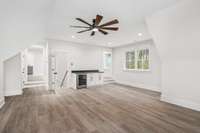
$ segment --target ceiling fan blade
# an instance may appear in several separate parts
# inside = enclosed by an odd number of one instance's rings
[[[75,19],[86,24],[90,26],[93,26],[91,24],[80,18],[77,18]]]
[[[99,26],[102,27],[109,26],[114,24],[118,24],[120,22],[116,19],[114,20],[113,20],[102,25]]]
[[[103,30],[99,29],[99,32],[104,33],[102,34],[107,35],[109,33]]]
[[[99,15],[96,16],[95,25],[98,26],[99,25],[103,18],[103,16]]]
[[[93,25],[91,26],[95,27],[96,19],[93,19]]]
[[[76,28],[89,28],[91,27],[81,26],[71,26],[69,27]]]
[[[91,34],[91,36],[94,36],[95,35],[95,31],[94,30]]]
[[[88,30],[83,30],[76,33],[81,33],[86,32],[92,30],[90,29],[86,29]]]
[[[117,27],[101,27],[101,29],[107,30],[111,30],[116,31],[120,29]]]

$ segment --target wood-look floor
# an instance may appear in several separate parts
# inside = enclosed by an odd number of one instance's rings
[[[152,92],[135,88],[122,86],[115,84],[108,85],[87,89],[80,90],[64,89],[56,90],[56,92],[50,92],[42,88],[25,89],[23,96],[18,96],[6,98],[6,104],[0,111],[0,133],[200,133],[200,112],[197,112],[165,103],[159,101],[159,94]]]

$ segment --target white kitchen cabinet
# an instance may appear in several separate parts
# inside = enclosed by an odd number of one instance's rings
[[[96,85],[102,85],[103,83],[103,74],[101,73],[97,73],[96,76]]]
[[[89,87],[101,85],[103,84],[103,73],[87,73],[87,87]],[[76,89],[77,89],[77,74],[72,73],[70,77],[70,82],[69,80],[70,86],[71,88]]]
[[[93,86],[95,85],[95,81],[94,74],[93,73],[89,73],[88,75],[87,73],[87,85],[88,87]]]
[[[99,85],[103,84],[103,74],[101,73],[90,73],[88,74],[87,75],[87,85],[88,87],[93,86]]]

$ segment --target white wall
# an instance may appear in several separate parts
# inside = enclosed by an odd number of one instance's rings
[[[156,91],[160,92],[161,86],[161,62],[154,44],[152,40],[147,40],[149,41],[146,41],[135,43],[125,46],[113,49],[113,72],[114,78],[117,82],[122,84],[129,85],[136,87],[139,87]],[[124,66],[126,61],[125,56],[125,54],[126,52],[131,50],[132,49],[141,49],[143,48],[149,48],[150,52],[150,71],[143,72],[139,71],[130,71],[124,70]]]
[[[49,74],[49,49],[48,42],[46,42],[44,49],[44,75],[45,75],[44,79],[46,83],[47,87],[49,84],[49,77],[50,79]]]
[[[3,62],[0,58],[0,109],[4,104],[4,97],[3,84]]]
[[[103,47],[89,45],[73,43],[71,42],[61,41],[53,40],[49,40],[48,45],[49,43],[49,54],[56,52],[67,52],[68,64],[69,70],[88,70],[93,69],[91,70],[97,69],[103,71],[103,54],[105,51],[110,52],[112,52],[112,49]],[[68,82],[67,84],[69,88],[71,85],[70,76],[71,78],[71,73],[68,73]],[[51,83],[53,79],[50,71],[49,79],[49,83],[50,83]],[[110,71],[105,71],[105,73],[106,75],[111,73],[112,72],[112,68]],[[50,84],[49,84],[50,88],[54,87]],[[59,72],[64,70],[57,70]],[[73,66],[70,66],[70,64],[73,64]]]
[[[172,7],[155,14],[148,18],[147,19],[148,26],[151,33],[153,37],[157,47],[163,63],[162,66],[162,100],[172,103],[187,107],[198,110],[200,110],[200,86],[199,82],[200,76],[200,38],[199,40],[200,32],[200,0],[183,0],[183,1]]]
[[[4,62],[4,82],[5,96],[19,95],[22,94],[22,82],[21,65],[21,54],[17,54],[16,56],[12,57],[5,61]]]
[[[89,45],[77,44],[69,42],[52,40],[49,40],[49,46],[50,52],[54,50],[66,51],[69,53],[70,62],[73,62],[74,65],[72,69],[76,70],[83,69],[96,69],[103,70],[103,52],[106,51],[111,51],[111,49],[109,48],[100,47],[96,46]]]

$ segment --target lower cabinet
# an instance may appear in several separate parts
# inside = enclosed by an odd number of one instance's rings
[[[103,83],[103,74],[101,73],[88,73],[87,76],[87,87],[96,86],[104,84]],[[73,74],[72,72],[69,82],[70,83],[69,86],[74,89],[77,89],[77,74]]]
[[[100,73],[96,75],[96,85],[102,85],[103,83],[103,74]]]
[[[88,87],[93,86],[99,85],[103,84],[103,74],[99,73],[90,73],[88,74],[87,75],[87,85]]]
[[[95,81],[94,78],[94,74],[87,74],[87,86],[89,87],[94,85],[95,84],[94,81]]]

